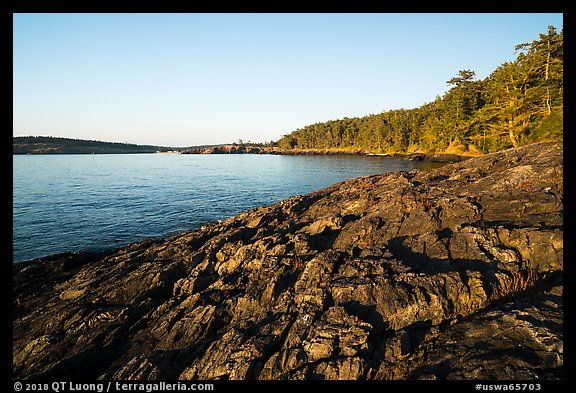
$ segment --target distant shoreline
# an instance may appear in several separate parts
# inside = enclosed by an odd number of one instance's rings
[[[377,153],[357,151],[329,151],[321,149],[317,150],[283,150],[272,148],[275,150],[267,150],[271,148],[260,149],[260,151],[255,151],[225,152],[221,151],[205,152],[195,152],[174,150],[168,151],[123,151],[119,150],[111,151],[76,151],[72,152],[48,151],[13,152],[13,155],[96,155],[137,154],[257,154],[280,155],[303,156],[332,156],[336,155],[343,156],[356,156],[379,157],[402,159],[416,161],[445,162],[447,163],[458,162],[471,158],[471,156],[467,156],[452,154],[436,154],[414,153]],[[211,150],[217,148],[207,148]]]
[[[261,154],[284,155],[340,155],[385,157],[421,161],[447,162],[458,162],[471,157],[470,155],[465,155],[446,153],[435,153],[411,152],[407,153],[374,151],[356,148],[293,149],[284,149],[277,147],[254,144],[235,144],[211,145],[184,147],[174,147],[143,145],[136,145],[120,143],[47,137],[13,137],[13,155],[95,154],[227,154]]]
[[[472,157],[470,156],[460,155],[456,154],[422,153],[417,152],[411,153],[386,153],[367,151],[360,149],[292,149],[288,150],[275,147],[262,147],[249,145],[245,146],[233,145],[226,145],[222,146],[195,148],[191,148],[181,151],[180,154],[261,154],[284,155],[320,155],[324,156],[329,155],[368,156],[404,159],[416,161],[451,162],[459,162]]]

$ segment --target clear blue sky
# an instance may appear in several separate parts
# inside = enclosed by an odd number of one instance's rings
[[[417,107],[442,95],[448,88],[446,81],[463,69],[474,70],[478,79],[486,78],[498,65],[515,58],[514,45],[536,39],[550,24],[562,29],[564,15],[535,13],[441,14],[316,14],[14,14],[13,46],[13,135],[42,135],[168,146],[185,146],[234,142],[240,139],[256,142],[276,140],[282,135],[312,123],[376,113],[391,109]]]

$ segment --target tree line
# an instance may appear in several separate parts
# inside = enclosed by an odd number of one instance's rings
[[[346,118],[308,125],[283,136],[277,143],[282,149],[307,149],[352,148],[375,152],[404,152],[418,148],[426,152],[442,152],[451,147],[471,152],[485,153],[545,140],[562,140],[563,134],[563,31],[558,32],[554,26],[548,26],[547,32],[540,34],[537,40],[516,45],[517,56],[514,61],[503,63],[484,80],[475,80],[475,71],[463,70],[446,82],[451,88],[432,102],[413,109],[398,109],[356,118]]]

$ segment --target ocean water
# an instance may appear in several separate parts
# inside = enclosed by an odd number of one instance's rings
[[[13,263],[69,251],[93,251],[119,247],[135,241],[166,236],[182,230],[197,229],[204,224],[229,217],[249,209],[274,203],[295,195],[311,192],[349,178],[386,172],[439,167],[439,163],[421,162],[382,157],[343,156],[219,155],[139,154],[120,155],[13,155]]]

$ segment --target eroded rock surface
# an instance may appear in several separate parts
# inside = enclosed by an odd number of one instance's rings
[[[226,220],[161,241],[140,242],[103,254],[64,254],[15,265],[13,283],[13,370],[15,378],[222,379],[562,379],[563,349],[562,313],[563,227],[563,152],[561,143],[541,143],[470,159],[433,170],[382,174],[348,180],[319,191],[246,212]]]

